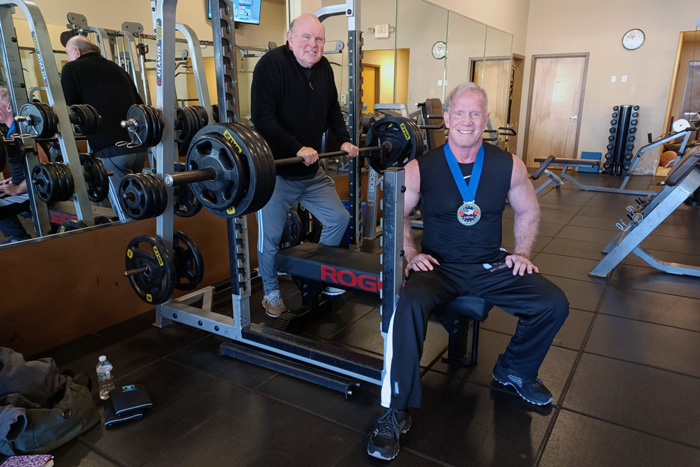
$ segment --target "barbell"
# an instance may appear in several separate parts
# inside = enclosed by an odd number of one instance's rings
[[[166,174],[163,179],[153,174],[135,174],[125,177],[120,184],[119,191],[123,210],[128,217],[138,219],[158,216],[165,211],[167,204],[167,187],[178,187],[187,185],[203,206],[216,215],[228,218],[241,216],[260,210],[269,200],[275,188],[276,166],[303,162],[303,158],[297,157],[275,160],[269,147],[262,136],[248,126],[238,123],[208,125],[199,130],[192,140],[186,159],[186,170],[171,174]],[[360,148],[360,153],[366,158],[373,169],[380,172],[389,167],[401,167],[423,153],[423,141],[418,127],[411,119],[389,116],[376,121],[369,129],[366,136],[367,147]],[[328,158],[346,155],[343,151],[320,153],[318,158]]]

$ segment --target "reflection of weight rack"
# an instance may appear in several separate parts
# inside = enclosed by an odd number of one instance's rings
[[[620,106],[614,106],[612,115],[610,133],[608,137],[607,151],[605,155],[605,161],[603,165],[603,172],[612,175],[627,175],[630,169],[633,153],[636,128],[638,122],[639,106],[635,105],[624,105]]]

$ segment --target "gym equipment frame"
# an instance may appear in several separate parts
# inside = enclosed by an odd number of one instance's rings
[[[673,170],[668,174],[664,189],[646,204],[642,202],[639,208],[628,207],[629,217],[633,220],[629,225],[621,221],[616,225],[622,230],[603,250],[606,255],[588,275],[596,277],[606,277],[631,252],[656,269],[672,274],[700,277],[700,267],[663,261],[658,259],[639,246],[644,239],[648,236],[694,192],[700,185],[700,151],[692,154],[688,154],[675,164]]]
[[[221,353],[246,359],[350,394],[358,380],[381,383],[382,360],[331,347],[284,332],[251,323],[250,313],[251,275],[246,216],[226,218],[229,241],[229,256],[231,272],[230,287],[210,287],[156,306],[156,326],[163,327],[175,321],[227,337],[233,341],[222,345]],[[166,45],[175,43],[174,33],[176,0],[163,0],[155,3],[154,18],[157,41],[157,106],[164,116],[162,137],[155,149],[158,175],[163,178],[174,170],[174,48]],[[385,231],[383,240],[381,287],[383,327],[385,332],[397,301],[402,279],[402,263],[403,169],[388,169],[385,175]],[[212,0],[212,21],[216,54],[223,59],[216,61],[219,122],[237,122],[239,118],[233,15],[229,2]],[[157,233],[170,255],[173,249],[173,230],[172,187],[167,187],[168,207],[157,219]],[[231,293],[233,309],[231,318],[215,313],[211,309],[214,292]],[[351,26],[355,26],[355,14],[359,19],[359,11],[349,2],[339,7],[329,7],[316,15],[347,14]],[[357,125],[353,125],[356,116],[351,105],[351,135],[357,140]],[[359,20],[356,29],[351,28],[351,32],[359,33]],[[393,231],[390,225],[397,226],[398,231]],[[357,95],[350,100],[360,100]]]
[[[665,137],[659,140],[643,146],[635,155],[627,174],[623,177],[619,187],[615,188],[610,187],[594,186],[586,185],[567,174],[567,169],[571,167],[579,167],[583,166],[594,167],[598,167],[600,163],[597,161],[581,159],[559,158],[552,156],[545,158],[536,158],[535,161],[541,164],[537,171],[531,177],[532,180],[536,180],[544,173],[549,179],[535,189],[537,195],[553,182],[558,187],[562,186],[566,179],[582,190],[588,191],[636,195],[652,195],[659,192],[654,191],[625,189],[641,157],[645,152],[668,142],[674,141],[679,138],[683,138],[678,154],[683,154],[691,133],[695,130],[687,129]],[[551,166],[562,167],[561,173],[558,176],[547,168]]]

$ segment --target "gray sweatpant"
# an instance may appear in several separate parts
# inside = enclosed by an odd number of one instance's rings
[[[328,246],[338,246],[343,237],[350,219],[350,215],[340,200],[335,189],[335,183],[320,167],[313,178],[306,180],[289,180],[277,175],[275,188],[271,200],[256,214],[258,223],[258,262],[260,274],[262,278],[264,291],[266,295],[279,289],[277,275],[276,258],[288,210],[297,201],[322,223],[323,227],[319,243]]]

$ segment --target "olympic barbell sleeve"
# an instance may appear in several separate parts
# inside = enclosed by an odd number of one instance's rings
[[[141,266],[143,267],[128,270],[124,272],[124,276],[127,277],[138,275],[138,274],[149,271],[150,268],[147,266]]]
[[[393,143],[386,141],[379,146],[363,147],[359,149],[359,153],[377,151],[381,151],[383,155],[393,150]],[[275,160],[274,162],[276,166],[281,165],[288,165],[305,161],[302,157],[298,156],[288,158]],[[336,152],[320,153],[318,155],[319,159],[343,156],[347,156],[348,153],[344,151],[334,151]]]
[[[163,179],[167,187],[177,186],[198,182],[212,180],[216,180],[216,170],[212,167],[207,168],[181,172],[172,174],[166,174]]]

